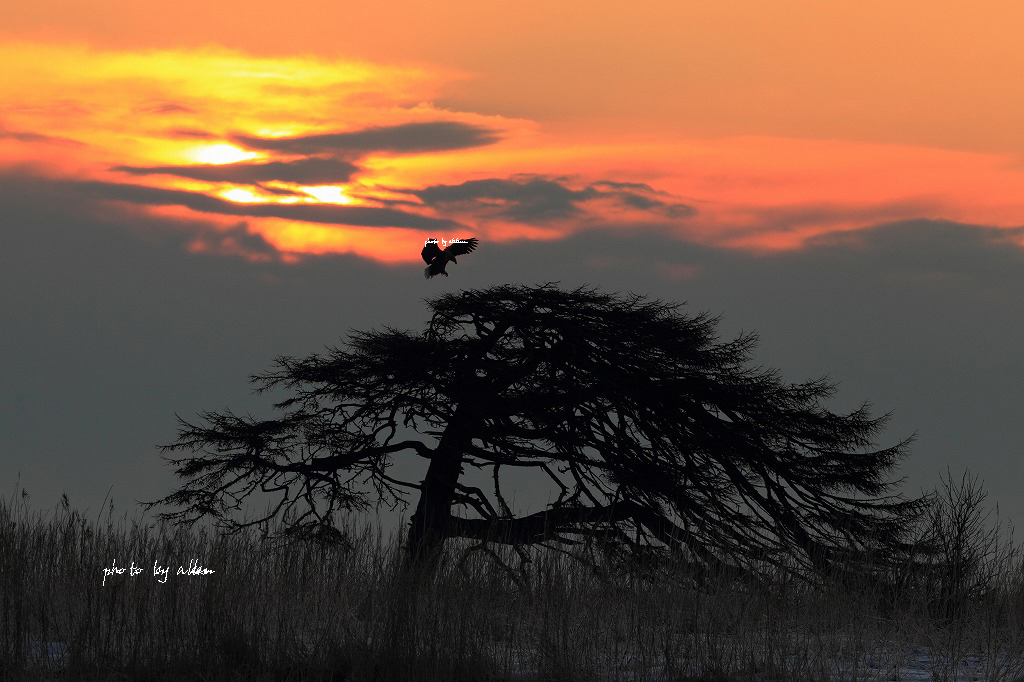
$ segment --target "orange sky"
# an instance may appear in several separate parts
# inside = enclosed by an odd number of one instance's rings
[[[363,8],[317,0],[281,4],[45,0],[6,8],[0,40],[0,162],[71,180],[97,200],[229,227],[242,222],[285,254],[347,250],[389,262],[417,259],[416,243],[427,237],[557,238],[574,230],[604,226],[657,225],[706,243],[749,248],[797,248],[807,236],[923,216],[999,226],[1024,225],[1024,90],[1018,86],[1024,60],[1015,31],[1024,19],[1024,5],[1011,1],[822,3],[810,0],[628,3],[527,2],[367,3]],[[242,169],[222,176],[188,167],[243,163]],[[221,179],[244,171],[261,179],[249,183]],[[420,144],[419,133],[438,139]]]

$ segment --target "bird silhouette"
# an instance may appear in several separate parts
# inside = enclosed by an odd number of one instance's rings
[[[457,264],[456,256],[463,255],[472,251],[476,248],[478,241],[475,237],[467,240],[458,239],[454,240],[443,250],[438,247],[436,239],[430,238],[422,250],[421,255],[428,266],[424,271],[424,276],[428,279],[442,273],[446,278],[449,274],[445,271],[446,263],[451,262]]]

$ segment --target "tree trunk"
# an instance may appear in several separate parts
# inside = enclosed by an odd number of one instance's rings
[[[457,443],[457,439],[447,432],[433,455],[423,482],[419,501],[416,510],[411,519],[408,535],[409,562],[420,567],[433,565],[445,539],[450,535],[451,508],[457,483],[462,473],[462,449]]]

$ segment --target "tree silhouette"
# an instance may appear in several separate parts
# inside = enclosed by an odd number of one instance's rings
[[[384,503],[393,508],[419,493],[406,537],[413,556],[428,554],[451,538],[558,548],[585,542],[630,555],[648,552],[677,555],[694,565],[714,569],[778,566],[803,573],[845,565],[869,552],[895,558],[909,549],[904,537],[928,501],[890,494],[896,483],[884,477],[906,453],[909,440],[878,450],[872,444],[887,417],[870,418],[868,405],[842,416],[819,405],[835,391],[826,378],[797,384],[783,384],[778,371],[746,367],[757,337],[746,333],[729,342],[718,342],[715,317],[682,315],[676,305],[582,288],[567,292],[550,283],[536,288],[508,285],[449,294],[427,301],[434,314],[421,335],[394,329],[351,333],[348,346],[301,359],[278,357],[275,370],[252,378],[258,392],[283,388],[292,396],[276,405],[281,417],[270,421],[208,411],[198,425],[182,420],[179,439],[165,450],[191,450],[192,457],[169,460],[190,483],[157,503],[187,507],[161,516],[188,524],[209,513],[231,530],[267,523],[282,511],[295,517],[287,532],[316,536],[336,534],[336,514]],[[500,483],[511,468],[532,470],[558,497],[541,510],[516,516]],[[283,493],[277,506],[251,522],[229,519],[231,510],[255,490]],[[424,459],[426,474],[409,481],[389,468],[399,457]]]

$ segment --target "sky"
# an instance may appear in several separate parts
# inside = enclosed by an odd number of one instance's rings
[[[684,311],[720,314],[723,340],[754,329],[762,339],[753,360],[796,382],[827,375],[839,385],[831,409],[851,410],[867,399],[877,414],[893,414],[881,446],[917,434],[910,456],[898,470],[908,495],[932,488],[946,472],[976,474],[1007,521],[1022,523],[1024,372],[1019,294],[1024,286],[1024,92],[1019,86],[1024,60],[1017,35],[1024,5],[1002,0],[823,3],[808,0],[629,3],[321,1],[221,3],[42,0],[5,9],[0,45],[0,494],[26,490],[33,509],[53,509],[65,491],[74,507],[98,512],[105,499],[130,512],[180,485],[156,449],[176,439],[176,416],[226,408],[270,417],[269,400],[251,395],[248,376],[269,369],[276,355],[304,356],[342,342],[349,331],[391,326],[419,331],[430,316],[424,300],[444,292],[508,283],[586,285],[686,303]],[[420,248],[427,238],[479,238],[481,247],[447,268],[452,277],[424,281]]]

